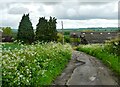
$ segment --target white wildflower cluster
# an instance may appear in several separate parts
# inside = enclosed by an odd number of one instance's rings
[[[48,77],[47,74],[49,72],[53,75],[55,67],[61,67],[60,62],[61,64],[65,62],[67,62],[65,61],[71,57],[71,53],[72,49],[70,45],[69,44],[63,45],[59,43],[55,43],[51,42],[52,43],[47,43],[43,44],[41,43],[29,45],[21,45],[21,48],[19,49],[15,48],[15,49],[8,48],[10,49],[5,49],[3,50],[1,58],[2,58],[2,71],[3,78],[2,76],[3,81],[3,85],[7,84],[11,86],[16,85],[25,85],[36,84],[40,84],[39,80],[40,82],[43,77]],[[21,44],[20,42],[19,44]]]

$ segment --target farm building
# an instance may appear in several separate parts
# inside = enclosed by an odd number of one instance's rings
[[[103,43],[107,40],[109,40],[116,37],[118,33],[119,32],[71,32],[70,35],[72,38],[73,34],[76,34],[78,38],[79,37],[81,40],[82,42],[83,39],[87,41],[87,43],[91,44],[92,43]]]

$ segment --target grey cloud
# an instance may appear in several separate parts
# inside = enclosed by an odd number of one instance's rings
[[[1,0],[0,3],[3,2],[7,2],[5,3],[12,2],[19,2],[17,3],[24,2],[60,2],[62,0]]]
[[[5,3],[10,2],[60,2],[62,0],[0,0],[0,3],[5,2]],[[120,0],[78,0],[78,2],[109,2],[118,1]],[[71,2],[71,0],[64,0],[64,2]],[[73,0],[73,1],[74,1],[75,0]]]
[[[80,3],[83,5],[77,4],[78,3],[74,2],[75,3],[71,2],[57,3],[51,2],[46,2],[46,4],[45,3],[37,3],[40,6],[38,10],[40,17],[41,15],[46,16],[54,16],[60,19],[72,19],[77,20],[86,19],[84,20],[89,19],[117,19],[117,15],[118,13],[113,11],[114,9],[115,4],[111,4],[107,2],[94,2]],[[13,7],[15,8],[11,8],[8,12],[10,14],[22,14],[30,11],[26,8],[22,7]],[[53,8],[53,12],[49,13],[47,13],[43,7],[43,5],[46,6],[48,5],[45,4],[52,5],[50,6]],[[29,5],[29,3],[24,3],[27,4]],[[88,7],[85,5],[89,5]],[[32,3],[35,4],[36,4],[36,3]],[[56,4],[54,5],[51,4]],[[101,6],[98,6],[99,5]]]
[[[109,3],[111,2],[79,2],[80,5],[98,5],[96,6],[100,5],[104,5]]]
[[[29,13],[29,9],[24,7],[13,7],[9,9],[8,12],[10,14],[20,14]]]
[[[47,17],[52,16],[56,17],[58,20],[61,19],[70,19],[75,21],[76,20],[80,20],[84,21],[85,20],[89,21],[91,19],[117,19],[118,12],[113,10],[115,9],[115,6],[117,6],[117,2],[116,4],[109,4],[114,2],[111,1],[113,0],[108,0],[111,2],[104,2],[103,0],[99,1],[91,0],[89,3],[88,0],[85,1],[81,0],[80,1],[72,0],[72,3],[71,0],[66,0],[62,1],[58,0],[51,1],[47,0],[23,0],[18,1],[14,0],[6,0],[7,2],[3,4],[4,3],[0,1],[0,10],[6,9],[3,14],[9,16],[7,17],[11,16],[11,17],[6,19],[6,20],[2,20],[3,19],[7,18],[5,17],[7,16],[3,16],[1,20],[3,21],[2,22],[2,26],[9,26],[18,27],[18,24],[22,16],[22,14],[27,13],[30,11],[33,11],[29,14],[33,16],[30,17],[34,25],[36,25],[39,17],[43,16]],[[30,5],[33,6],[33,9],[29,8]],[[46,8],[48,8],[48,11],[50,11],[51,10],[52,12],[47,12]],[[19,16],[21,16],[18,19],[16,18]],[[54,9],[51,9],[50,9],[49,6],[52,8]],[[112,1],[116,1],[118,0],[114,0]],[[20,14],[20,15],[16,15],[16,14]],[[10,1],[12,1],[12,2],[8,2]],[[93,24],[88,24],[91,25]],[[1,23],[0,25],[1,27]],[[9,19],[11,20],[8,20]],[[95,22],[96,24],[96,21]]]
[[[118,1],[120,0],[78,0],[78,2],[111,2]]]
[[[116,4],[107,5],[111,3],[100,3],[102,2],[98,3],[97,2],[91,3],[84,3],[87,4],[91,5],[87,7],[85,6],[87,5],[82,5],[82,7],[81,9],[81,5],[75,5],[74,3],[70,2],[68,3],[61,4],[54,6],[54,10],[52,14],[48,14],[51,16],[53,15],[55,16],[59,19],[65,19],[80,20],[95,19],[117,19],[118,16],[117,15],[118,13],[113,11],[114,9],[114,7]],[[101,6],[98,6],[99,5]]]
[[[116,14],[116,16],[111,15],[109,16],[102,16],[104,15],[99,16],[89,15],[78,15],[75,17],[70,17],[66,15],[67,16],[61,17],[62,16],[57,16],[58,19],[64,19],[77,20],[84,20],[97,19],[117,19],[118,18]]]
[[[2,19],[2,24],[1,22],[0,26],[4,26],[2,27],[6,26],[4,27],[9,26],[13,28],[18,28],[18,25],[21,19],[22,15],[15,17],[13,16],[15,15],[8,15],[6,19]]]
[[[9,26],[12,27],[10,26],[14,27],[18,28],[16,26],[18,21],[10,21],[6,20],[1,22],[3,23],[0,25],[0,26],[4,26],[2,27],[7,26]],[[6,23],[6,21],[7,21],[7,22]]]
[[[46,4],[42,2],[40,3],[32,2],[33,6],[36,6],[37,3],[38,8],[34,10],[33,8],[33,13],[32,13],[34,17],[38,17],[43,16],[47,17],[52,16],[56,17],[58,19],[66,19],[77,20],[81,20],[98,19],[117,19],[118,12],[114,11],[114,6],[115,8],[116,4],[114,4],[99,2],[100,3],[96,2],[92,3],[93,2],[81,3],[81,6],[78,2],[78,5],[77,2],[69,2],[53,3],[51,2],[50,4],[49,2]],[[29,12],[29,8],[25,8],[24,5],[28,5],[28,7],[31,2],[28,2],[24,3],[26,2],[20,3],[18,6],[17,2],[15,3],[11,3],[11,5],[8,9],[8,13],[11,14],[13,14],[13,17],[16,17],[16,14],[23,14],[27,12]],[[45,9],[42,7],[49,7],[48,5],[53,8],[53,11],[50,13],[46,13]],[[15,24],[13,22],[7,22],[7,24],[10,23],[8,24],[12,25],[11,23]],[[85,5],[89,5],[88,7]],[[34,18],[31,19],[34,20]],[[113,3],[112,1],[111,3]],[[15,4],[17,5],[14,5]],[[48,9],[49,11],[49,8]]]
[[[43,4],[48,5],[54,5],[62,3],[60,2],[42,2]]]
[[[1,3],[0,4],[0,10],[3,10],[8,8],[9,7],[9,3],[3,3],[5,2]]]
[[[46,17],[45,8],[44,10],[43,5],[42,5],[38,8],[38,13],[39,11],[40,15],[45,15]]]

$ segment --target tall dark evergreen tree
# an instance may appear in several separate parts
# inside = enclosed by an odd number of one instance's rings
[[[56,18],[54,17],[52,18],[51,16],[48,22],[49,35],[51,41],[56,41],[57,39],[57,34],[56,25],[57,21],[56,23]]]
[[[36,40],[43,41],[47,41],[46,34],[47,34],[48,26],[47,19],[46,21],[45,17],[41,17],[39,20],[38,24],[35,26],[37,26],[36,29]]]
[[[36,33],[36,40],[48,42],[51,41],[56,41],[57,37],[56,23],[57,23],[55,18],[50,17],[49,21],[46,20],[45,17],[41,17],[39,20],[39,23],[37,24]]]
[[[34,40],[34,31],[32,25],[32,24],[29,18],[29,14],[24,15],[26,14],[24,14],[22,18],[20,23],[19,24],[17,36],[18,41],[19,40],[24,41],[24,43],[28,43],[31,44]]]

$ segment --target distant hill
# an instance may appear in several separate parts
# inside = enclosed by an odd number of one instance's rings
[[[12,33],[13,31],[14,33],[19,31],[17,30],[19,29],[12,29]]]
[[[88,30],[93,31],[98,31],[96,32],[103,31],[112,31],[110,32],[114,31],[118,31],[118,28],[116,27],[109,27],[105,28],[99,27],[95,27],[97,28],[65,28],[64,31],[67,31],[65,32],[70,31],[68,32],[73,31],[90,31]],[[63,31],[60,29],[58,29],[59,32]]]
[[[106,27],[108,28],[96,27],[97,28],[94,27],[92,28],[64,28],[64,31],[70,31],[68,32],[73,31],[85,31],[89,30],[96,31],[118,31],[118,28],[116,27]],[[18,30],[19,29],[12,29],[12,30],[15,34]],[[63,31],[61,29],[57,29],[59,33],[60,32]]]

